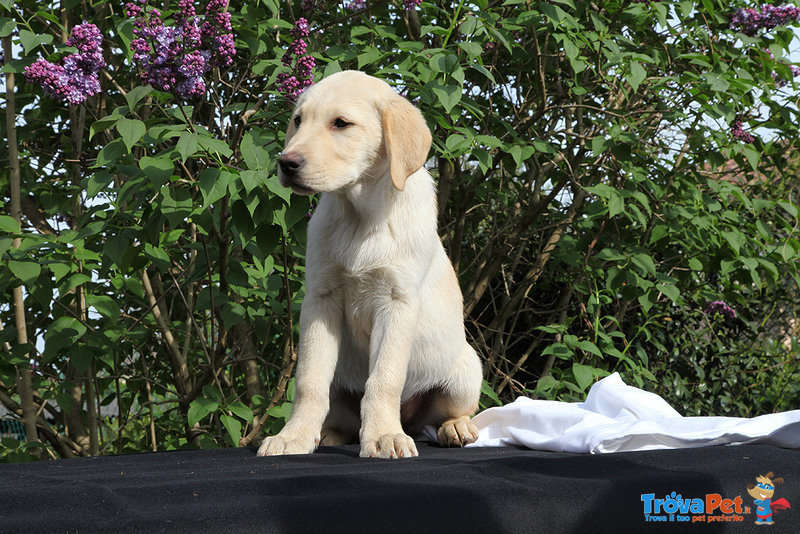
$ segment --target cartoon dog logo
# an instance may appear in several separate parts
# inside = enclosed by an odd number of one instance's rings
[[[765,475],[756,477],[757,484],[748,484],[748,494],[754,498],[754,502],[756,506],[756,525],[770,525],[774,524],[773,517],[773,511],[791,509],[790,504],[787,500],[783,498],[772,501],[776,484],[782,484],[784,481],[783,477],[773,478],[774,474],[770,472]]]

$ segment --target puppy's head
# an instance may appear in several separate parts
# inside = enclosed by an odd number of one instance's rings
[[[388,176],[397,190],[403,190],[407,178],[423,166],[431,145],[431,134],[420,112],[405,99],[394,92],[389,85],[378,79],[356,71],[344,71],[330,76],[306,90],[297,103],[290,120],[284,150],[279,160],[278,173],[281,183],[300,195],[341,190],[361,180],[377,180]]]

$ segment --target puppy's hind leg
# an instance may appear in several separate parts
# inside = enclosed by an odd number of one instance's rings
[[[361,395],[341,390],[333,386],[331,390],[331,403],[330,410],[322,426],[320,446],[333,446],[357,443],[360,424],[359,410]]]
[[[478,436],[478,430],[470,420],[471,415],[477,410],[482,378],[482,374],[480,362],[472,347],[466,344],[462,354],[455,367],[455,372],[446,385],[434,391],[428,405],[418,420],[422,426],[429,425],[437,426],[437,438],[440,445],[446,447],[462,447],[477,440]]]

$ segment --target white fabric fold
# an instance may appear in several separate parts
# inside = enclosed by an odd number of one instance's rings
[[[521,397],[508,405],[488,409],[472,418],[479,431],[479,439],[470,447],[507,446],[520,446],[547,451],[597,453],[685,448],[727,444],[762,443],[788,448],[800,448],[800,410],[764,415],[752,418],[716,417],[683,417],[660,396],[625,384],[617,372],[592,385],[584,403],[572,403],[538,400]]]

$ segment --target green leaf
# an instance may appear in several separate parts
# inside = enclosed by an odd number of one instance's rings
[[[136,86],[131,90],[127,92],[125,96],[128,106],[131,110],[135,110],[136,106],[140,101],[151,93],[155,90],[149,85],[145,86]]]
[[[32,261],[22,261],[12,260],[7,263],[12,273],[26,284],[29,284],[38,277],[41,271],[41,267],[39,263]]]
[[[280,405],[273,406],[272,408],[268,410],[269,415],[274,418],[287,420],[291,415],[293,406],[291,402],[285,402]]]
[[[112,182],[114,178],[113,174],[103,169],[101,169],[93,173],[88,179],[86,189],[87,195],[91,198],[95,197],[99,192],[103,190]]]
[[[50,34],[37,34],[25,29],[21,29],[19,33],[19,40],[23,47],[26,54],[29,54],[33,49],[42,44],[50,44],[53,40],[53,36]]]
[[[94,136],[97,133],[112,127],[116,125],[116,122],[124,117],[115,110],[112,114],[97,120],[91,125],[89,139],[91,140]]]
[[[365,48],[363,53],[357,55],[358,69],[362,69],[366,65],[370,65],[378,61],[382,57],[382,52],[378,48],[370,46]]]
[[[630,65],[630,69],[626,79],[631,85],[635,93],[641,84],[644,80],[646,76],[646,71],[643,66],[639,62],[633,61]]]
[[[84,335],[86,331],[86,327],[79,321],[72,317],[62,316],[50,324],[45,334],[45,350],[46,356],[51,357],[56,355],[63,349],[70,346]]]
[[[584,391],[594,383],[595,375],[594,368],[589,366],[577,363],[573,363],[572,369],[573,375],[579,388]]]
[[[229,410],[240,418],[247,422],[251,422],[253,419],[253,413],[252,409],[240,401],[235,401],[228,405]]]
[[[160,208],[162,213],[167,219],[169,223],[173,228],[178,226],[190,216],[192,212],[192,201],[190,192],[186,189],[168,185],[161,187],[161,193],[163,198],[160,204]]]
[[[717,92],[723,93],[727,91],[730,86],[730,82],[723,77],[716,74],[709,73],[705,75],[706,80],[711,86],[711,90]]]
[[[188,423],[190,427],[194,425],[212,413],[216,412],[219,406],[217,402],[204,397],[199,397],[190,404],[187,414]]]
[[[552,325],[540,326],[535,327],[535,330],[537,330],[552,334],[565,333],[567,330],[567,325],[563,324],[550,324]]]
[[[168,156],[161,156],[157,157],[143,156],[139,162],[139,167],[155,188],[161,188],[173,174],[174,170],[174,164]]]
[[[651,289],[640,295],[637,299],[644,313],[647,314],[656,302],[657,293]]]
[[[495,78],[491,72],[482,65],[478,63],[472,63],[469,67],[477,71],[489,80],[492,84],[496,84]]]
[[[672,284],[660,283],[662,284],[657,284],[656,289],[666,296],[674,303],[677,305],[680,304],[681,299],[680,290],[676,285]]]
[[[207,207],[221,199],[227,193],[229,184],[234,176],[232,173],[226,170],[215,168],[207,168],[200,172],[198,176],[198,184],[203,197],[203,207]]]
[[[113,322],[115,322],[119,320],[121,313],[120,307],[118,302],[110,297],[102,295],[87,294],[86,299],[89,306],[94,308],[99,313]]]
[[[237,418],[224,414],[220,416],[220,420],[227,431],[234,445],[238,446],[242,436],[241,433],[242,427],[242,423]]]
[[[449,135],[445,143],[446,148],[452,153],[459,152],[467,148],[471,145],[465,136],[457,133],[453,134]]]
[[[180,136],[178,141],[176,147],[181,157],[181,161],[184,162],[195,154],[199,146],[198,135],[192,132],[183,132]]]
[[[441,105],[448,114],[460,101],[462,96],[462,88],[458,85],[443,85],[436,83],[430,84],[431,89],[439,101]]]
[[[561,359],[567,359],[572,358],[573,352],[565,343],[557,342],[552,344],[545,348],[541,355],[544,356],[551,355],[551,354]]]
[[[492,388],[490,384],[484,379],[481,386],[481,395],[489,398],[493,402],[495,406],[501,406],[502,404],[496,392]]]
[[[491,155],[487,150],[479,148],[474,148],[471,152],[473,157],[477,160],[482,173],[486,173],[491,167],[493,159]]]
[[[656,272],[655,264],[651,256],[645,253],[637,253],[639,254],[634,254],[631,258],[632,263],[641,270],[642,274],[655,276]]]
[[[747,240],[746,236],[740,232],[736,231],[723,232],[723,236],[738,257],[741,250],[745,245]]]
[[[262,171],[245,170],[240,172],[240,178],[247,194],[249,194],[251,191],[264,182],[265,173]]]
[[[143,249],[145,253],[151,260],[156,267],[163,272],[165,272],[169,269],[171,262],[168,254],[161,248],[148,243],[144,243]]]
[[[16,23],[13,19],[2,17],[4,18],[0,18],[0,38],[6,37],[12,34],[16,27]]]
[[[649,241],[651,245],[659,241],[668,235],[669,235],[669,229],[666,225],[660,224],[653,227]]]
[[[608,199],[609,216],[614,217],[619,214],[625,212],[625,200],[623,196],[619,194],[613,194]]]
[[[243,137],[240,146],[243,158],[248,169],[253,170],[262,170],[267,168],[269,163],[269,155],[267,151],[255,141],[254,137],[250,132],[246,132]]]
[[[142,121],[135,119],[121,118],[116,123],[116,128],[122,137],[123,141],[130,152],[132,148],[144,135],[146,131],[146,126]]]
[[[591,143],[593,155],[598,156],[604,152],[609,145],[609,141],[605,137],[601,136],[598,136],[593,138]]]
[[[115,166],[128,152],[122,139],[115,139],[101,149],[97,156],[95,164],[96,167],[104,167]]]
[[[279,179],[275,174],[267,180],[266,185],[268,190],[284,200],[284,202],[288,204],[290,202],[291,194],[291,189],[282,186]]]
[[[0,231],[10,234],[20,234],[20,226],[18,222],[13,217],[6,215],[0,215]]]
[[[595,355],[602,358],[602,353],[598,347],[593,342],[586,340],[582,340],[575,344],[576,347],[584,351]]]
[[[232,156],[233,152],[226,142],[213,138],[204,136],[200,136],[198,139],[199,146],[210,155],[228,158]]]
[[[88,371],[94,358],[94,356],[87,346],[80,344],[74,344],[68,348],[68,357],[69,361],[79,372],[84,373]]]
[[[760,162],[761,156],[760,152],[756,150],[753,146],[749,144],[745,144],[742,149],[747,160],[753,170],[757,170]]]
[[[301,220],[307,216],[310,207],[309,198],[304,196],[294,196],[292,201],[284,216],[284,221],[287,230],[290,229]]]

